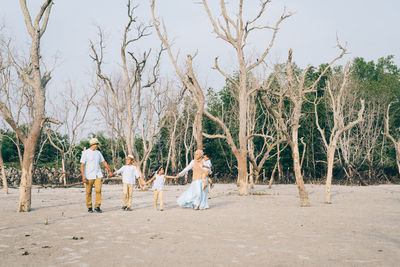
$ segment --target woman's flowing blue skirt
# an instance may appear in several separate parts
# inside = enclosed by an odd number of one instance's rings
[[[183,194],[178,198],[177,202],[179,206],[187,208],[194,208],[198,206],[201,209],[208,209],[209,207],[207,203],[207,193],[203,191],[203,185],[204,187],[203,180],[200,179],[193,181]]]

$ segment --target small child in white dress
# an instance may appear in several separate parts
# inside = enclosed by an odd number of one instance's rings
[[[212,172],[211,169],[212,165],[210,159],[207,155],[203,155],[203,158],[201,166],[203,170],[202,179],[204,184],[204,188],[205,190],[207,186],[209,183],[211,187],[212,184],[212,180],[209,177],[209,176]]]
[[[157,203],[158,197],[160,200],[160,211],[163,211],[163,192],[165,189],[165,179],[171,179],[180,178],[176,176],[170,176],[164,175],[164,171],[163,167],[159,167],[154,174],[154,175],[150,180],[146,182],[146,185],[154,181],[152,188],[154,192],[154,209],[157,210]]]
[[[139,171],[137,169],[135,165],[134,167],[134,158],[132,155],[128,155],[126,159],[126,165],[125,165],[117,171],[112,174],[116,175],[122,173],[123,189],[123,203],[122,210],[131,211],[132,209],[132,199],[133,187],[135,184],[136,179],[138,179],[140,185],[143,186],[144,182],[141,180]]]

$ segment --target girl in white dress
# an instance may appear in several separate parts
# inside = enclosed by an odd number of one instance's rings
[[[158,197],[160,200],[160,211],[163,211],[163,192],[165,189],[165,179],[174,179],[179,177],[174,176],[170,176],[164,175],[164,171],[163,167],[159,167],[152,178],[148,181],[147,180],[146,185],[154,181],[152,189],[154,192],[154,209],[157,210],[157,203]]]

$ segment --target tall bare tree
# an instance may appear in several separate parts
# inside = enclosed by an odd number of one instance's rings
[[[361,106],[358,112],[358,116],[354,118],[353,114],[345,114],[346,99],[352,94],[349,84],[351,78],[350,65],[350,59],[345,66],[343,75],[337,75],[333,74],[328,79],[326,87],[327,94],[324,93],[327,106],[331,110],[333,118],[333,126],[330,130],[329,140],[327,140],[325,130],[321,126],[319,122],[318,108],[319,98],[316,96],[314,104],[315,115],[317,128],[320,133],[326,150],[327,158],[326,192],[325,195],[325,203],[329,204],[331,201],[330,197],[334,160],[338,142],[340,137],[344,132],[348,131],[358,124],[363,121],[363,114],[365,106],[364,104],[364,100],[361,100]]]
[[[59,152],[61,156],[62,174],[59,178],[59,182],[65,185],[67,184],[67,170],[71,165],[76,155],[74,150],[80,130],[84,124],[87,115],[90,107],[95,97],[99,91],[99,87],[94,87],[93,91],[86,95],[79,97],[76,94],[76,90],[70,82],[67,86],[65,93],[61,94],[62,102],[58,98],[58,103],[53,103],[54,109],[54,118],[57,118],[59,122],[56,129],[50,130],[52,124],[48,124],[48,129],[44,126],[44,130],[46,133],[50,144]],[[57,133],[61,133],[67,138],[67,142],[61,138]]]
[[[49,70],[42,75],[43,69],[41,65],[40,45],[41,39],[47,28],[53,1],[49,0],[44,1],[35,19],[33,21],[27,6],[26,0],[20,0],[20,4],[25,20],[26,27],[31,39],[30,56],[27,64],[21,65],[14,60],[15,69],[19,77],[28,88],[27,91],[32,97],[34,109],[33,110],[33,118],[29,125],[29,129],[26,133],[22,130],[21,126],[16,123],[12,112],[3,98],[0,103],[0,107],[3,118],[17,134],[19,139],[23,142],[24,150],[22,164],[22,172],[20,186],[20,191],[18,207],[18,211],[30,211],[31,205],[31,198],[32,176],[34,155],[37,144],[43,125],[46,121],[45,112],[45,97],[46,87],[51,77]]]
[[[115,81],[112,77],[103,71],[104,48],[104,39],[103,32],[99,29],[99,44],[97,48],[91,41],[91,57],[97,65],[97,76],[103,83],[106,90],[112,97],[116,108],[118,112],[118,117],[122,120],[124,127],[124,135],[128,153],[135,156],[136,162],[140,161],[138,152],[135,146],[136,140],[136,135],[142,117],[143,105],[142,103],[144,90],[153,86],[159,78],[159,66],[161,55],[164,49],[162,47],[155,57],[155,62],[151,63],[150,55],[152,54],[150,49],[144,52],[142,56],[137,56],[136,53],[129,51],[132,46],[150,34],[150,29],[151,25],[145,25],[141,23],[137,23],[137,18],[133,16],[137,6],[132,6],[132,1],[128,0],[127,11],[128,21],[123,31],[122,42],[120,50],[122,73],[121,88],[117,89],[120,84]],[[135,28],[135,35],[130,34]]]
[[[237,160],[238,164],[239,195],[248,195],[248,175],[247,171],[248,141],[252,134],[248,130],[248,108],[249,102],[248,98],[256,91],[257,85],[249,86],[248,79],[250,73],[264,61],[274,44],[281,23],[292,14],[284,12],[277,21],[274,26],[259,26],[258,24],[265,12],[266,8],[270,1],[261,1],[259,9],[255,16],[246,20],[243,15],[243,0],[238,0],[238,14],[234,17],[230,16],[227,11],[225,0],[220,0],[220,5],[221,11],[220,18],[214,18],[206,0],[202,1],[217,38],[221,39],[231,46],[235,50],[237,58],[237,64],[239,80],[237,81],[225,71],[220,68],[218,61],[218,56],[215,60],[214,68],[222,75],[234,85],[238,104],[238,113],[239,129],[237,139],[239,144],[236,144],[229,129],[220,118],[215,117],[207,111],[205,113],[208,117],[219,125],[224,133],[223,138],[225,138]],[[247,54],[245,49],[248,44],[248,37],[259,30],[272,30],[272,36],[270,40],[265,42],[266,46],[260,54],[258,58],[251,60]]]
[[[339,45],[342,51],[340,55],[330,62],[323,70],[315,81],[310,84],[307,80],[307,74],[311,66],[307,66],[299,75],[294,69],[292,58],[292,50],[290,49],[287,62],[284,68],[277,66],[276,73],[263,86],[265,93],[262,98],[271,115],[273,115],[278,123],[280,130],[284,136],[290,147],[292,152],[293,166],[297,186],[299,193],[301,206],[309,206],[310,204],[307,191],[305,187],[301,168],[302,162],[300,157],[299,144],[299,138],[300,118],[304,115],[302,111],[303,102],[305,101],[306,95],[315,92],[317,86],[321,79],[336,61],[343,57],[346,51]],[[289,108],[285,104],[288,99],[290,103]]]
[[[236,19],[229,18],[224,0],[220,1],[222,19],[223,23],[213,17],[207,3],[207,1],[203,0],[203,4],[217,36],[231,45],[237,53],[239,73],[239,83],[220,68],[218,62],[218,58],[215,59],[215,64],[214,68],[217,70],[236,87],[237,95],[239,103],[239,145],[236,144],[231,132],[221,118],[216,117],[204,109],[204,95],[200,85],[194,74],[192,62],[192,57],[188,54],[186,64],[187,72],[185,73],[178,68],[178,56],[173,56],[168,39],[165,26],[163,23],[163,33],[160,29],[160,23],[156,18],[154,14],[155,1],[152,0],[152,8],[153,20],[159,37],[167,48],[171,60],[180,79],[190,91],[191,95],[197,106],[197,113],[195,119],[195,133],[198,149],[201,138],[201,118],[203,113],[220,126],[224,133],[221,135],[210,135],[203,133],[206,138],[225,138],[237,160],[238,164],[239,195],[248,195],[247,152],[248,154],[247,145],[248,138],[247,131],[247,113],[248,99],[249,95],[255,91],[247,86],[247,77],[250,72],[263,62],[272,47],[276,37],[280,23],[291,15],[289,14],[283,14],[274,27],[256,25],[263,14],[267,5],[271,1],[263,1],[259,11],[255,16],[245,22],[243,19],[243,0],[239,0],[239,11]],[[245,48],[250,32],[262,29],[271,29],[273,34],[268,46],[261,54],[258,60],[251,61],[246,59]]]
[[[202,140],[203,136],[202,119],[204,112],[205,99],[203,91],[201,86],[198,80],[193,67],[193,55],[188,54],[186,58],[186,70],[182,70],[178,65],[179,57],[179,52],[175,57],[173,54],[170,41],[169,41],[165,24],[160,22],[155,15],[155,0],[152,0],[151,7],[153,22],[155,28],[159,38],[161,40],[167,51],[170,59],[179,78],[183,84],[189,91],[192,98],[196,106],[196,114],[194,119],[193,128],[193,133],[195,137],[198,149],[203,149],[203,142]],[[162,25],[162,29],[160,28]]]

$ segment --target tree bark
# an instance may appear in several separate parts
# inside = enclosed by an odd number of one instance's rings
[[[303,207],[310,206],[310,202],[309,200],[307,191],[305,187],[301,169],[299,149],[297,141],[298,141],[297,134],[297,130],[296,130],[292,132],[292,140],[291,144],[293,163],[294,170],[296,182],[298,189],[300,200],[300,205]]]
[[[334,159],[336,148],[336,144],[333,144],[328,147],[327,156],[327,167],[328,165],[327,173],[326,184],[325,203],[327,204],[331,204],[330,196],[332,180],[333,172]]]
[[[0,140],[0,164],[2,180],[3,186],[3,190],[5,194],[8,194],[8,188],[7,179],[5,173],[5,168],[3,159],[1,150],[2,148],[2,139],[3,137],[1,135]]]
[[[238,178],[239,188],[238,193],[240,196],[244,196],[248,195],[248,181],[247,162],[247,150],[243,150],[239,151],[239,156],[237,157],[238,163]]]
[[[272,187],[273,181],[274,183],[274,178],[278,163],[279,162],[276,162],[272,172],[271,175],[268,185],[268,188],[271,189]],[[264,173],[265,175],[265,171],[264,169]]]
[[[31,208],[31,193],[32,183],[33,169],[34,153],[38,139],[39,139],[40,131],[35,131],[38,135],[31,135],[32,138],[27,141],[29,143],[24,146],[25,149],[24,152],[22,168],[22,172],[20,184],[19,197],[19,202],[17,212],[29,212]]]

